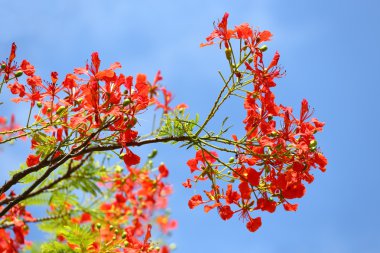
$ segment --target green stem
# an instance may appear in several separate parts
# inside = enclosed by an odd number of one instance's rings
[[[33,107],[31,103],[30,105],[30,109],[29,110],[27,123],[26,127],[28,128],[29,127],[29,123],[32,110]]]

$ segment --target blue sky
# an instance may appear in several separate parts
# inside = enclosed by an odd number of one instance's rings
[[[298,108],[302,99],[307,98],[311,106],[315,108],[315,116],[326,123],[325,131],[319,135],[319,144],[330,161],[326,173],[315,172],[316,181],[308,187],[306,196],[301,200],[299,210],[295,213],[278,212],[263,216],[263,226],[254,234],[248,232],[241,221],[236,218],[227,222],[220,220],[215,213],[204,214],[202,210],[188,210],[187,201],[193,192],[183,189],[180,184],[190,175],[185,163],[194,153],[160,145],[159,159],[166,162],[171,170],[171,179],[176,190],[171,200],[172,213],[180,223],[171,240],[177,243],[179,253],[197,252],[288,253],[319,252],[352,253],[356,252],[371,253],[380,252],[380,198],[378,192],[378,181],[380,176],[379,153],[379,111],[380,33],[380,4],[376,0],[289,1],[259,0],[225,1],[133,1],[123,0],[101,1],[10,1],[0,0],[0,53],[2,57],[8,54],[11,43],[15,41],[18,46],[18,59],[26,58],[35,65],[41,75],[47,78],[50,71],[58,71],[62,76],[76,67],[82,66],[93,51],[98,51],[105,67],[115,61],[120,61],[127,73],[134,74],[140,72],[147,73],[152,79],[159,68],[164,76],[164,83],[175,95],[175,103],[186,102],[192,113],[198,112],[205,117],[220,85],[217,70],[225,68],[224,54],[215,47],[199,48],[199,44],[212,31],[212,22],[223,16],[224,12],[230,12],[230,25],[247,22],[262,30],[267,29],[274,33],[273,41],[268,44],[270,54],[277,50],[281,53],[280,63],[287,71],[286,77],[281,80],[275,90],[278,102]],[[11,151],[3,150],[0,156],[8,166],[17,166],[23,147],[13,147]],[[223,109],[220,117],[232,115],[238,126],[245,114],[236,102]],[[17,114],[21,115],[23,108],[16,108]],[[7,167],[2,167],[2,178]],[[9,113],[0,108],[0,114]],[[148,152],[152,147],[147,147],[144,151]]]

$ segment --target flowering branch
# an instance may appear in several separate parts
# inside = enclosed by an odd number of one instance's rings
[[[169,253],[169,247],[151,240],[152,223],[157,225],[164,235],[176,227],[176,222],[168,218],[167,200],[172,188],[164,181],[170,174],[164,163],[154,167],[153,159],[158,151],[154,149],[145,162],[130,149],[139,146],[158,143],[169,143],[196,150],[195,157],[186,162],[192,176],[182,184],[187,188],[192,188],[194,184],[204,184],[207,190],[190,198],[188,205],[191,209],[202,205],[206,213],[216,209],[222,220],[228,220],[239,214],[250,232],[255,232],[262,224],[260,212],[274,212],[281,206],[288,211],[296,211],[298,205],[290,202],[305,195],[306,183],[313,183],[313,169],[325,171],[327,160],[318,147],[315,135],[323,129],[324,123],[311,117],[313,112],[304,98],[299,115],[294,114],[292,108],[277,104],[273,90],[276,85],[276,79],[283,77],[285,73],[279,65],[280,54],[276,52],[268,64],[263,56],[268,47],[264,43],[270,41],[272,34],[268,31],[258,31],[245,23],[229,29],[227,12],[201,46],[216,44],[223,48],[229,68],[229,74],[219,72],[222,82],[221,88],[206,118],[200,122],[199,116],[192,118],[186,111],[187,106],[183,103],[172,108],[173,95],[159,83],[163,79],[159,70],[152,83],[148,81],[146,75],[139,73],[136,77],[115,73],[122,65],[116,62],[106,69],[100,69],[101,62],[97,52],[91,54],[91,61],[82,68],[76,68],[59,82],[58,72],[52,72],[48,82],[35,74],[34,66],[24,59],[19,66],[15,63],[16,45],[12,45],[8,60],[1,62],[0,75],[2,79],[0,91],[5,84],[13,95],[12,101],[17,103],[24,102],[30,106],[26,127],[17,126],[13,115],[9,123],[0,116],[0,144],[11,143],[19,139],[25,139],[31,142],[31,151],[25,162],[26,166],[15,172],[0,188],[0,239],[0,252],[17,253],[25,243],[24,237],[28,234],[27,223],[42,222],[42,227],[56,236],[57,240],[43,244],[48,248],[59,248],[63,252],[136,252]],[[234,134],[227,134],[231,129],[224,126],[227,119],[222,122],[219,132],[215,133],[208,129],[211,121],[232,95],[242,101],[244,132],[240,137]],[[136,127],[139,115],[152,107],[164,111],[157,128],[154,121],[152,132],[142,136]],[[48,218],[36,219],[26,210],[29,203],[39,198],[48,208]],[[107,151],[112,151],[124,162],[124,166],[111,164]],[[19,195],[13,191],[16,184],[23,184],[27,187]],[[101,165],[95,159],[100,154],[105,154]],[[84,204],[78,201],[78,193],[83,194]],[[10,233],[9,228],[13,230],[14,240]],[[227,155],[231,156],[227,161],[223,158]]]

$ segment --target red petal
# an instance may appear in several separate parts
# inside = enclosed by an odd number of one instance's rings
[[[296,204],[284,203],[283,206],[286,211],[297,211],[298,205],[299,204]]]
[[[31,167],[38,164],[39,162],[40,155],[36,156],[37,155],[32,155],[32,154],[28,156],[26,160],[26,163],[28,167]]]
[[[272,68],[273,67],[277,66],[280,56],[280,55],[276,50],[276,52],[271,62],[267,68],[268,70]]]
[[[123,158],[124,162],[125,162],[126,166],[130,166],[135,165],[140,163],[140,157],[138,156],[128,149],[126,150],[126,154]]]
[[[261,217],[256,217],[258,218],[251,218],[249,222],[246,225],[247,229],[251,232],[255,232],[259,227],[261,227],[262,224]]]

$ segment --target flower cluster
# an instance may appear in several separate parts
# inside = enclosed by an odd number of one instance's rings
[[[151,169],[132,167],[140,163],[140,157],[130,150],[130,146],[139,145],[139,133],[135,128],[138,114],[144,112],[150,105],[167,113],[173,110],[186,108],[185,103],[171,108],[172,93],[158,83],[163,79],[159,71],[151,84],[145,74],[139,74],[135,77],[117,74],[116,70],[121,68],[120,63],[116,62],[106,69],[101,69],[99,56],[96,52],[91,55],[91,61],[82,68],[77,68],[60,82],[57,72],[52,72],[49,81],[44,81],[36,73],[34,66],[24,59],[19,66],[14,60],[16,56],[16,46],[13,42],[9,58],[1,63],[0,76],[2,76],[1,89],[5,83],[11,94],[16,95],[11,100],[16,103],[23,102],[29,103],[30,107],[28,121],[25,127],[18,126],[13,115],[8,126],[4,117],[0,118],[1,142],[6,143],[12,140],[29,138],[34,153],[29,154],[25,161],[27,168],[14,174],[0,189],[0,231],[2,235],[0,241],[1,252],[17,252],[25,243],[24,236],[29,232],[26,223],[36,221],[25,209],[25,205],[17,203],[43,193],[47,190],[63,188],[63,182],[76,174],[94,152],[118,149],[120,157],[128,170],[128,174],[110,172],[100,177],[94,174],[85,185],[97,188],[93,183],[103,185],[115,199],[113,203],[103,202],[94,215],[82,209],[75,209],[72,203],[64,202],[59,208],[58,204],[50,203],[49,219],[62,219],[63,226],[69,217],[72,223],[85,224],[91,222],[93,231],[96,223],[101,225],[99,240],[90,245],[95,250],[104,244],[108,247],[115,246],[115,252],[169,252],[167,246],[152,245],[150,241],[151,222],[157,224],[162,232],[167,233],[176,227],[176,222],[170,219],[164,211],[167,207],[167,198],[171,191],[171,187],[162,181],[169,173],[164,163],[158,167],[159,175],[154,177]],[[15,184],[19,183],[28,176],[32,177],[36,173],[43,174],[21,194],[11,193],[7,198],[5,194]],[[123,244],[120,248],[120,240],[114,240],[115,233],[109,230],[110,226],[118,227],[119,230],[124,229],[125,235],[122,239]],[[84,246],[66,240],[64,233],[58,236],[73,249]],[[58,172],[67,161],[68,167],[66,172]],[[14,240],[8,231],[8,227],[13,230]],[[163,103],[159,98],[159,94],[163,94]],[[54,179],[48,182],[43,180],[50,178]],[[25,84],[20,80],[25,76]]]
[[[18,204],[11,209],[5,216],[2,221],[3,225],[12,224],[12,230],[14,235],[14,239],[9,232],[4,229],[0,229],[0,252],[11,253],[17,253],[21,249],[24,244],[31,244],[25,240],[25,236],[27,236],[29,232],[29,228],[28,227],[27,222],[34,222],[35,220],[30,213],[26,210],[24,205]],[[6,197],[4,193],[0,197],[0,201]],[[12,191],[11,196],[15,194]],[[0,211],[2,208],[0,206]]]
[[[244,97],[244,108],[247,116],[242,120],[245,127],[245,135],[240,139],[235,135],[224,143],[234,147],[234,149],[219,148],[220,151],[232,152],[236,155],[226,163],[219,158],[218,153],[200,145],[195,158],[191,159],[187,163],[192,173],[196,173],[193,179],[184,183],[184,187],[192,187],[192,181],[207,180],[211,181],[211,191],[205,191],[206,199],[198,194],[192,197],[188,204],[191,209],[199,205],[204,204],[205,213],[216,207],[220,216],[224,221],[229,219],[237,213],[246,223],[247,229],[252,232],[256,231],[261,225],[261,219],[256,211],[264,211],[273,213],[280,204],[288,211],[297,211],[297,204],[290,203],[290,200],[303,197],[306,191],[305,184],[313,182],[312,168],[317,168],[324,172],[328,161],[318,149],[315,134],[321,131],[324,124],[311,116],[312,112],[309,107],[307,100],[302,100],[299,118],[294,114],[292,108],[276,104],[272,88],[276,86],[275,80],[283,75],[278,63],[280,56],[277,51],[268,65],[264,63],[263,53],[268,48],[261,43],[270,40],[272,35],[269,31],[259,31],[255,30],[245,23],[229,30],[227,26],[228,14],[226,13],[213,32],[206,38],[207,42],[201,46],[212,45],[216,39],[221,46],[225,47],[226,56],[231,69],[231,77],[237,79],[229,86],[229,82],[225,83],[230,96],[239,93],[240,97]],[[241,45],[238,53],[232,50],[232,39],[239,40]],[[239,61],[236,54],[240,55]]]
[[[111,201],[105,201],[101,203],[96,210],[92,210],[70,218],[70,222],[80,224],[91,224],[92,240],[87,243],[86,252],[102,252],[101,249],[108,248],[114,250],[111,252],[123,252],[127,253],[142,252],[149,252],[153,253],[164,252],[169,252],[168,246],[155,243],[151,241],[151,235],[152,223],[156,223],[163,234],[167,234],[170,231],[176,228],[177,224],[175,220],[170,219],[167,212],[166,213],[168,198],[172,191],[171,186],[162,181],[168,176],[168,170],[164,164],[158,166],[158,175],[151,174],[151,168],[147,167],[140,168],[134,167],[128,167],[125,174],[121,166],[117,166],[114,173],[104,175],[101,180],[104,190],[109,192],[112,196]],[[62,230],[57,230],[57,236],[60,241],[68,244],[71,249],[79,249],[84,246],[71,239],[71,235],[64,229]],[[52,205],[50,215],[59,215],[59,211]],[[68,205],[66,211],[69,211],[75,207]]]

